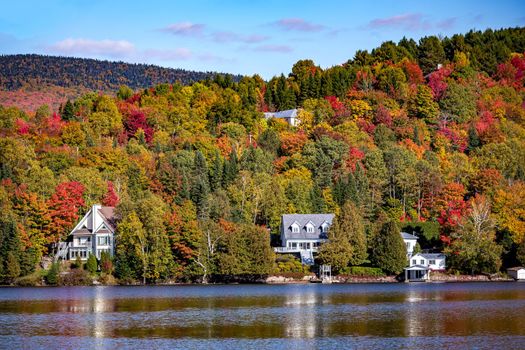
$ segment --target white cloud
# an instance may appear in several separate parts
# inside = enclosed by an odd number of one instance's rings
[[[131,55],[135,50],[135,46],[130,42],[123,40],[111,40],[107,39],[103,40],[97,40],[78,38],[69,38],[58,42],[50,46],[49,49],[54,52],[64,54],[102,55],[114,57],[119,57]]]

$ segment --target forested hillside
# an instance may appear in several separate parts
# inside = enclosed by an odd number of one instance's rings
[[[126,85],[134,89],[144,88],[162,83],[178,83],[185,85],[208,78],[212,78],[217,73],[211,72],[198,72],[181,69],[166,68],[153,65],[125,63],[82,58],[47,56],[32,54],[26,55],[0,55],[0,89],[15,90],[25,86],[44,86],[49,85],[69,88],[74,87],[82,87],[90,90],[107,91],[114,91],[121,85]]]
[[[271,249],[268,229],[276,240],[282,213],[337,213],[336,222],[328,235],[333,243],[321,247],[320,262],[330,263],[336,272],[348,272],[352,266],[375,266],[387,273],[398,273],[405,262],[399,260],[399,229],[419,233],[421,249],[446,252],[450,270],[468,273],[494,273],[507,266],[525,263],[525,30],[519,29],[477,32],[440,39],[436,37],[385,43],[370,53],[362,51],[344,64],[323,70],[310,60],[297,61],[288,76],[276,77],[267,82],[257,76],[244,77],[237,82],[221,76],[187,86],[176,83],[154,85],[146,90],[120,87],[115,97],[90,92],[54,111],[45,106],[29,115],[13,107],[0,108],[0,274],[6,284],[33,272],[41,257],[53,253],[53,244],[64,239],[79,217],[94,203],[117,207],[119,236],[115,261],[102,263],[103,271],[125,281],[194,280],[217,276],[262,275],[277,272],[299,272],[303,269],[287,257],[276,261]],[[291,127],[282,120],[265,120],[262,111],[300,107],[298,127]]]

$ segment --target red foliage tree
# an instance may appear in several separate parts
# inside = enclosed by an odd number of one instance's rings
[[[59,135],[65,123],[57,113],[53,113],[53,115],[46,119],[46,130],[49,136],[50,135],[55,135],[53,136]]]
[[[50,235],[47,237],[48,243],[52,243],[56,242],[62,237],[68,233],[78,219],[78,212],[85,204],[83,197],[83,195],[85,188],[81,183],[73,181],[71,182],[64,182],[56,186],[55,192],[47,202],[51,219],[50,230]]]
[[[20,135],[25,135],[29,133],[30,127],[28,123],[25,120],[21,119],[17,119],[15,123],[16,123],[16,125],[17,133]]]
[[[102,205],[111,207],[115,207],[117,205],[119,201],[119,197],[115,190],[114,185],[112,181],[108,181],[107,184],[107,191],[102,200]]]
[[[399,67],[402,68],[406,76],[409,83],[410,84],[420,84],[424,82],[424,79],[422,71],[418,64],[414,62],[408,60],[404,60],[399,63]]]
[[[451,66],[446,66],[431,73],[428,77],[428,85],[431,89],[433,94],[434,99],[439,100],[442,96],[446,89],[448,85],[446,79],[449,77],[453,70]]]
[[[138,130],[141,129],[144,131],[145,138],[147,143],[150,143],[153,137],[153,129],[147,122],[145,114],[141,111],[135,110],[128,116],[124,122],[124,126],[127,137],[130,138],[134,137]]]

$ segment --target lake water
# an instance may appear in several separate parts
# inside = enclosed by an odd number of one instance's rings
[[[202,286],[101,287],[33,288],[0,288],[0,348],[52,348],[69,349],[124,348],[156,349],[162,348],[205,349],[352,349],[445,349],[449,348],[508,349],[525,348],[525,283],[453,283],[441,284],[421,283],[417,284],[297,285],[226,285]]]

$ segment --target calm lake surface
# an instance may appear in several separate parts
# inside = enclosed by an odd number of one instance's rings
[[[397,349],[445,349],[449,348],[508,349],[525,348],[525,283],[494,283],[324,285],[320,284],[294,285],[232,285],[196,286],[106,287],[23,288],[0,288],[0,348],[52,348],[69,349],[124,348],[157,349],[162,348],[206,349],[346,349],[350,348]]]

